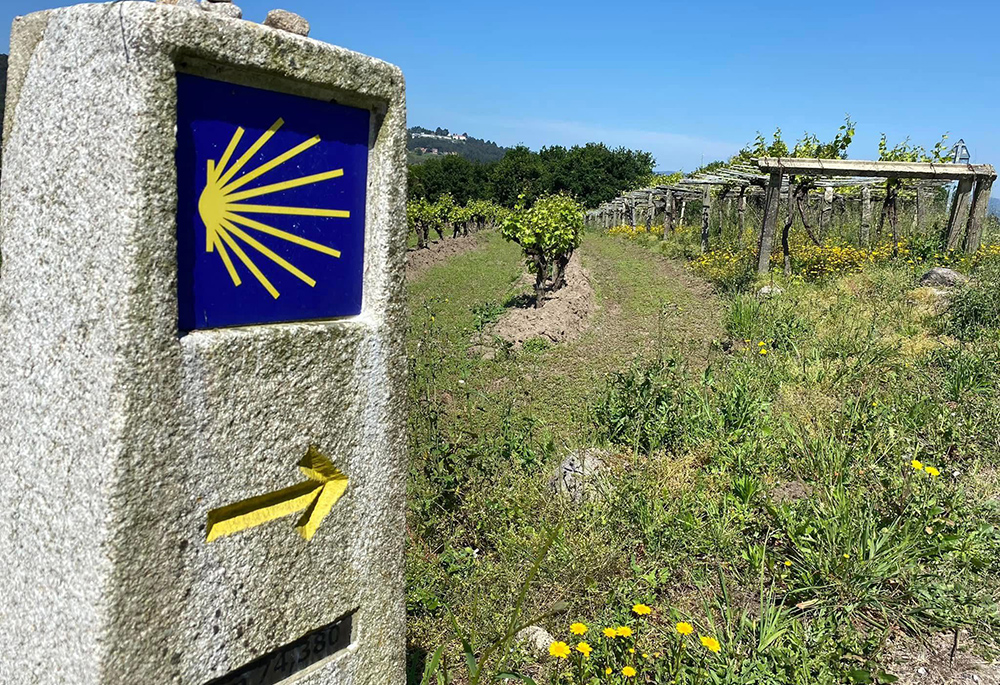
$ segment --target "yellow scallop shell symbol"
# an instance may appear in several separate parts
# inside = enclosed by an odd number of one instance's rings
[[[316,281],[254,238],[246,229],[262,233],[338,258],[341,253],[337,250],[249,218],[243,214],[270,214],[318,217],[349,218],[350,211],[255,204],[246,204],[242,201],[294,188],[313,184],[343,176],[343,168],[244,190],[240,189],[272,170],[277,168],[320,142],[319,135],[311,138],[238,177],[234,178],[284,124],[284,120],[280,118],[229,167],[231,161],[245,132],[242,127],[238,127],[220,160],[208,160],[206,184],[199,200],[199,213],[206,228],[206,252],[217,251],[234,284],[238,287],[242,282],[229,253],[231,251],[275,299],[281,295],[240,245],[237,239],[312,287]]]

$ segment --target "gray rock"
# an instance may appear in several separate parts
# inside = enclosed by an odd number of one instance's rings
[[[951,269],[942,267],[933,267],[921,276],[919,280],[919,285],[924,286],[954,287],[968,281],[968,277],[961,273]]]
[[[757,295],[762,298],[766,298],[783,294],[784,290],[778,286],[772,285],[766,285],[759,289]]]
[[[554,637],[543,628],[539,626],[529,626],[519,631],[515,636],[515,643],[523,645],[532,656],[540,661],[549,657],[549,646],[555,641]]]
[[[573,502],[578,503],[585,500],[593,494],[597,483],[597,476],[606,470],[607,466],[605,459],[608,455],[600,450],[592,448],[584,448],[569,454],[557,468],[550,478],[549,487],[554,493],[566,496]]]
[[[196,8],[200,6],[199,0],[156,0],[157,4],[171,5],[181,7]]]
[[[202,0],[201,4],[201,8],[209,12],[230,18],[237,19],[242,19],[242,10],[236,5],[229,0],[222,1],[218,0]]]
[[[281,9],[276,9],[269,12],[264,22],[265,26],[303,36],[308,36],[310,32],[310,24],[306,19],[294,13]]]

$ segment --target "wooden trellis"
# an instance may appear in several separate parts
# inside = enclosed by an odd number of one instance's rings
[[[815,180],[814,185],[832,187],[831,181],[841,185],[861,185],[863,194],[862,227],[863,240],[867,238],[866,229],[871,223],[871,184],[893,180],[907,179],[930,180],[941,182],[958,181],[958,187],[953,201],[948,226],[947,249],[956,249],[961,241],[965,251],[971,253],[979,249],[992,185],[997,174],[991,165],[975,165],[826,159],[762,158],[757,160],[757,168],[768,177],[764,214],[758,247],[757,266],[759,273],[766,273],[770,267],[770,260],[783,188],[788,188],[788,179],[794,176],[805,176]]]
[[[654,223],[662,226],[666,234],[684,219],[688,200],[702,203],[701,240],[703,252],[709,248],[709,226],[713,203],[712,189],[717,188],[716,204],[721,215],[731,211],[731,203],[735,197],[738,231],[741,240],[744,233],[748,198],[757,198],[762,206],[761,228],[758,241],[757,268],[762,274],[769,270],[780,205],[794,191],[789,180],[797,176],[797,188],[807,178],[808,187],[823,190],[822,197],[814,196],[815,201],[822,203],[817,213],[821,236],[835,219],[837,203],[842,222],[847,202],[858,202],[860,206],[859,243],[869,244],[872,222],[872,203],[898,191],[888,180],[904,179],[915,180],[912,226],[921,227],[931,196],[950,182],[958,181],[948,218],[947,247],[974,252],[979,249],[991,188],[997,174],[991,165],[950,164],[785,158],[761,158],[753,165],[735,164],[683,179],[676,184],[631,191],[587,213],[588,225],[605,229],[626,223],[634,228],[640,220],[649,231]]]

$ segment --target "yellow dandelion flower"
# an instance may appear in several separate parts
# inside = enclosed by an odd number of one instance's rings
[[[621,637],[628,637],[632,636],[632,631],[630,627],[626,626],[621,626],[615,629],[616,634]]]
[[[690,635],[694,632],[694,628],[690,623],[684,622],[680,622],[676,624],[675,628],[678,633],[685,636]]]
[[[586,642],[580,642],[576,647],[577,651],[581,653],[586,657],[589,657],[591,652],[593,651],[592,647]]]
[[[940,476],[940,471],[934,467],[930,466],[926,466],[924,469],[926,473],[933,477],[937,477]]]
[[[710,651],[714,653],[719,653],[721,648],[719,642],[715,638],[711,637],[703,636],[699,636],[701,644]]]
[[[622,675],[627,678],[630,678],[635,676],[637,672],[632,666],[627,666],[622,669]]]
[[[640,616],[647,615],[651,613],[651,608],[648,606],[640,603],[633,606],[632,611],[636,614]]]
[[[549,647],[549,654],[554,657],[564,659],[568,658],[571,652],[570,648],[566,643],[559,641],[552,642]]]
[[[602,630],[604,637],[614,639],[617,635],[617,631],[613,628],[606,628]]]
[[[925,467],[924,466],[921,461],[916,460],[912,460],[911,462],[911,466],[916,470],[921,470]]]
[[[791,567],[792,565],[792,561],[790,560],[786,560],[783,564],[787,567]]]
[[[588,631],[588,627],[584,624],[579,622],[575,622],[570,627],[570,632],[575,635],[584,635]]]
[[[768,354],[768,350],[764,348],[762,348],[759,350],[759,354],[762,355],[766,355]]]
[[[635,654],[636,650],[633,648],[629,648],[629,650],[628,650],[630,654]]]
[[[613,669],[609,667],[608,666],[605,670],[605,674],[607,675],[611,675],[613,671]]]
[[[844,553],[843,556],[844,559],[850,559],[851,555],[848,553]]]

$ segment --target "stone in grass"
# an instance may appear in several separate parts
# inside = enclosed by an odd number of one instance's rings
[[[553,636],[541,627],[532,625],[525,628],[518,632],[515,636],[515,643],[524,646],[529,653],[535,658],[539,660],[545,659],[549,657],[549,646],[555,641]]]
[[[238,19],[242,19],[242,11],[237,5],[233,4],[228,0],[224,1],[214,0],[202,0],[201,5],[202,9],[212,13],[231,18]]]
[[[961,273],[951,269],[942,267],[933,267],[921,276],[919,280],[919,285],[924,286],[953,287],[959,285],[968,281],[968,277]]]
[[[281,9],[270,10],[263,24],[266,26],[299,35],[308,36],[310,31],[310,24],[306,19],[294,13]]]
[[[574,503],[578,503],[586,499],[594,493],[596,476],[606,470],[606,453],[600,450],[592,448],[583,448],[575,452],[570,453],[557,468],[550,478],[549,487],[554,493],[565,495]]]
[[[763,298],[769,298],[769,297],[781,295],[784,291],[783,289],[777,286],[773,285],[766,285],[759,289],[757,296]]]

